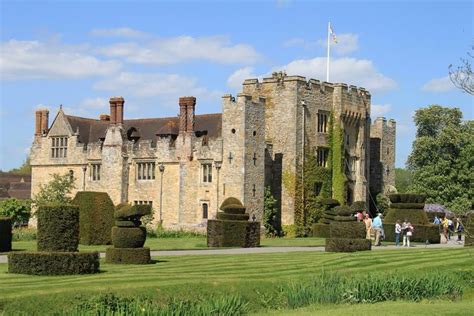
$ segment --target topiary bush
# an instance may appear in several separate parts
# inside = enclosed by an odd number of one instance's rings
[[[228,213],[218,212],[216,216],[217,219],[222,220],[235,220],[248,221],[249,219],[249,214],[236,214]]]
[[[389,197],[391,203],[422,203],[424,204],[426,200],[426,195],[420,194],[390,194]]]
[[[426,242],[427,239],[431,244],[440,243],[440,236],[439,229],[438,225],[428,224],[419,224],[414,226],[413,236],[409,238],[413,242]],[[387,241],[395,242],[395,224],[391,223],[384,223],[384,227],[385,239]]]
[[[424,203],[392,203],[390,206],[390,208],[399,209],[424,209]]]
[[[146,228],[142,226],[138,227],[112,227],[112,240],[114,248],[138,248],[143,247],[146,239]]]
[[[110,247],[106,249],[106,262],[116,264],[148,264],[151,262],[150,253],[150,249],[146,247],[142,248],[118,248]]]
[[[321,204],[327,206],[329,208],[333,208],[340,205],[339,201],[331,198],[322,198],[320,202]]]
[[[325,252],[351,252],[360,251],[371,250],[371,241],[366,239],[361,239],[339,238],[326,238]]]
[[[74,205],[61,205],[54,204],[50,205],[39,205],[37,212],[38,223],[37,242],[37,247],[38,251],[67,251],[74,252],[78,251],[79,237],[79,207]]]
[[[0,217],[0,252],[6,252],[11,251],[12,247],[12,219],[9,217]]]
[[[390,208],[385,217],[385,223],[396,223],[397,220],[404,221],[402,220],[407,219],[413,224],[428,224],[429,222],[426,213],[423,209],[394,209]]]
[[[332,210],[326,212],[326,214],[329,214],[334,213],[335,215],[342,216],[348,216],[352,217],[353,220],[357,220],[352,215],[354,212],[352,208],[346,205],[343,205],[341,206],[334,207]]]
[[[68,252],[13,252],[8,255],[8,272],[11,273],[38,275],[61,275],[84,274],[99,273],[99,253],[97,252],[88,253]]]
[[[361,239],[365,239],[366,235],[366,231],[365,226],[363,222],[358,222],[333,222],[329,225],[329,229],[331,238],[344,238]]]
[[[242,248],[256,247],[260,247],[260,223],[258,222],[223,220],[208,220],[207,227],[207,243],[208,247],[244,247]]]
[[[355,201],[357,202],[353,202],[350,208],[352,212],[353,213],[358,212],[367,211],[367,209],[366,202],[364,201]]]
[[[330,236],[330,231],[329,233],[330,228],[328,224],[320,223],[315,223],[312,225],[312,229],[313,237],[329,238]]]
[[[74,204],[78,206],[80,211],[79,224],[79,229],[80,243],[87,245],[96,245],[111,244],[111,230],[114,224],[114,205],[108,194],[104,192],[96,192],[84,191],[82,192],[78,192],[72,202]]]

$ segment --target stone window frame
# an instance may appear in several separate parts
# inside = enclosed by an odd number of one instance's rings
[[[201,164],[201,168],[200,179],[201,183],[205,184],[209,184],[212,183],[213,178],[212,171],[213,164],[212,161],[202,161]]]
[[[101,179],[101,167],[102,163],[98,162],[95,162],[90,164],[90,180],[94,182],[100,181]]]
[[[55,159],[66,158],[67,158],[68,138],[70,137],[66,136],[52,136],[51,139],[51,158]]]
[[[137,181],[154,181],[156,178],[156,162],[151,160],[141,160],[135,162],[135,169],[136,177],[135,177]]]
[[[317,116],[317,120],[316,124],[317,132],[319,133],[326,134],[328,133],[329,121],[329,117],[330,113],[329,111],[319,110],[318,109]]]
[[[204,220],[205,220],[209,219],[210,201],[206,200],[201,200],[200,203],[201,218]],[[204,207],[205,205],[206,207],[206,208]]]
[[[329,151],[329,149],[328,147],[320,146],[322,147],[317,147],[316,152],[316,161],[318,166],[323,167],[328,167]]]
[[[151,205],[153,208],[153,201],[147,200],[134,200],[134,205]]]

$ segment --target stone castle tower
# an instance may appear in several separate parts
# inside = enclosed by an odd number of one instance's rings
[[[372,167],[379,163],[388,168],[390,177],[385,176],[379,180],[387,186],[393,177],[395,140],[395,122],[390,138],[383,128],[378,132],[378,119],[371,127],[370,114],[370,93],[362,88],[323,82],[298,76],[287,76],[283,73],[276,73],[260,82],[256,79],[244,80],[242,92],[235,97],[229,94],[222,96],[222,113],[195,115],[197,100],[193,97],[181,97],[178,102],[179,116],[166,118],[124,119],[125,101],[122,97],[110,97],[110,113],[93,119],[67,115],[61,108],[50,127],[47,109],[36,111],[35,136],[31,151],[32,179],[32,195],[36,194],[41,184],[47,183],[53,173],[67,174],[75,179],[76,190],[103,191],[109,193],[115,204],[126,201],[138,204],[152,204],[155,222],[160,222],[167,227],[199,228],[205,226],[208,218],[215,218],[219,203],[231,195],[244,202],[252,219],[262,221],[264,188],[269,185],[282,213],[282,224],[293,224],[295,219],[295,205],[298,198],[298,183],[305,180],[303,168],[307,154],[316,157],[318,166],[328,171],[331,176],[315,186],[314,194],[319,195],[318,185],[329,181],[333,197],[350,204],[354,201],[368,201],[372,188]],[[386,154],[371,149],[372,139],[379,134]]]

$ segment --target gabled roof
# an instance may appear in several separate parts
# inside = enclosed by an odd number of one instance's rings
[[[134,135],[138,134],[141,140],[155,140],[158,135],[177,135],[179,132],[179,117],[137,119],[124,120],[123,127],[126,132],[133,127],[136,131]],[[79,142],[84,143],[93,143],[105,138],[107,128],[110,123],[109,121],[105,121],[68,115],[65,116],[74,132],[79,131]],[[219,113],[215,114],[195,115],[195,131],[207,131],[208,138],[216,138],[221,136],[222,114]]]

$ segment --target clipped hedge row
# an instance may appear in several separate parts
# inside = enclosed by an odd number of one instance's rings
[[[328,220],[331,221],[349,222],[357,221],[355,220],[357,219],[353,216],[335,216],[327,214],[325,214],[324,213],[323,218]]]
[[[207,227],[207,243],[208,247],[256,247],[260,246],[260,223],[257,222],[222,220],[208,220]]]
[[[79,218],[79,228],[80,244],[91,245],[102,245],[111,243],[111,230],[114,224],[114,205],[108,194],[104,192],[99,192],[83,191],[77,193],[72,203],[75,205],[79,206],[80,215]]]
[[[414,225],[414,231],[412,236],[409,240],[416,242],[423,242],[423,244],[427,240],[432,244],[440,244],[440,233],[438,225],[428,224],[423,225],[417,224],[419,225]],[[393,242],[395,241],[395,224],[385,223],[384,226],[385,240]]]
[[[112,227],[112,238],[113,246],[117,248],[138,248],[143,247],[146,239],[146,228],[142,226],[138,227]]]
[[[385,223],[396,223],[397,219],[403,222],[404,219],[408,219],[412,224],[426,224],[429,222],[426,213],[423,209],[394,209],[390,208],[387,213],[385,217]]]
[[[366,237],[366,233],[365,226],[363,222],[333,222],[328,225],[331,238],[346,238],[363,239]]]
[[[390,208],[397,209],[424,209],[424,203],[392,203],[390,206]]]
[[[342,206],[338,206],[332,209],[330,212],[332,212],[340,216],[350,216],[355,213],[354,212],[351,207],[350,207],[346,205],[340,205]],[[329,213],[328,211],[327,213]]]
[[[106,260],[105,258],[106,263],[121,264],[148,264],[151,262],[150,253],[150,249],[146,247],[142,248],[118,248],[110,247],[106,249]]]
[[[443,211],[437,211],[433,212],[426,212],[428,219],[430,223],[433,223],[436,216],[440,219],[444,217],[446,213]]]
[[[218,220],[229,220],[244,221],[248,221],[249,219],[249,214],[246,213],[242,214],[236,214],[230,213],[218,212],[216,216]],[[232,209],[230,210],[234,210],[236,209]]]
[[[114,215],[115,219],[122,220],[126,220],[130,218],[139,218],[143,216],[150,215],[152,211],[152,209],[151,205],[146,204],[138,205],[132,205],[125,203],[123,203],[118,205],[114,213]]]
[[[12,247],[12,221],[10,217],[0,217],[0,252],[6,252],[11,251]]]
[[[331,238],[326,239],[325,251],[330,252],[351,252],[360,251],[371,250],[371,241],[366,239],[361,239],[339,238]]]
[[[392,204],[393,203],[425,203],[426,199],[426,195],[420,194],[391,194],[388,196]]]
[[[313,237],[329,238],[330,236],[330,229],[329,221],[327,224],[321,223],[314,223],[312,226],[312,231]]]
[[[339,201],[331,198],[322,198],[320,202],[321,204],[327,206],[328,208],[332,208],[340,205]]]
[[[63,275],[86,274],[99,273],[99,253],[97,252],[84,253],[74,252],[23,252],[15,253],[16,252],[8,254],[8,272],[13,273],[35,275]]]
[[[38,251],[69,251],[74,252],[78,251],[79,237],[79,207],[74,205],[42,205],[38,207],[37,214],[38,221],[37,234],[37,247]]]

